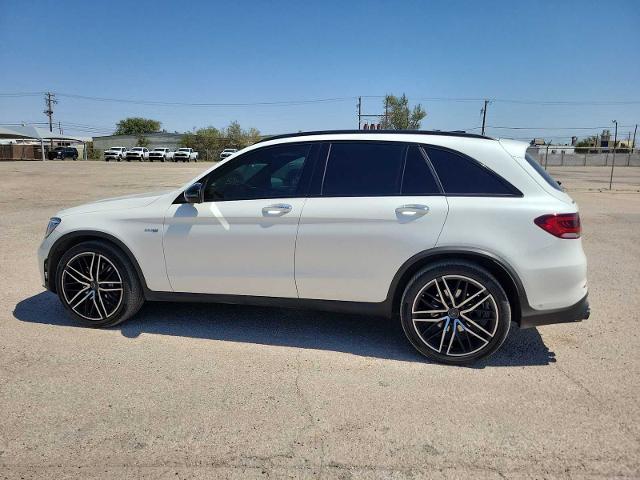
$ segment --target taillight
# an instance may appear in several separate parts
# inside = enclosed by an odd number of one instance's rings
[[[569,214],[551,214],[540,216],[534,220],[535,224],[554,236],[565,239],[575,239],[580,237],[581,231],[581,227],[579,215],[578,213],[571,213]]]

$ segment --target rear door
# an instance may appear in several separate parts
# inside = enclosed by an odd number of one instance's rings
[[[447,215],[448,204],[425,156],[418,146],[399,142],[345,141],[327,145],[314,175],[311,194],[303,209],[297,238],[295,260],[295,278],[300,298],[371,302],[385,301],[392,278],[403,263],[414,255],[435,245]]]

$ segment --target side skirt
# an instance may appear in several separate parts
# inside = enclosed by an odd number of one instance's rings
[[[144,294],[147,301],[166,302],[217,303],[285,308],[315,310],[391,318],[391,309],[387,302],[374,303],[366,302],[356,302],[308,299],[236,295],[210,294],[152,291],[148,290]]]

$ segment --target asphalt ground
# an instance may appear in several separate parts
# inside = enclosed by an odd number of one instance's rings
[[[601,191],[609,170],[593,167],[551,169],[580,204],[584,245],[589,261],[591,316],[586,322],[512,331],[503,348],[489,359],[470,368],[431,364],[412,350],[397,323],[373,318],[317,312],[204,304],[147,304],[135,318],[113,329],[99,330],[78,327],[68,318],[57,298],[40,287],[35,255],[48,219],[59,209],[96,199],[181,185],[206,167],[201,164],[148,163],[58,162],[0,162],[0,478],[546,478],[640,478],[640,382],[638,320],[640,293],[640,168],[616,168],[616,191]]]

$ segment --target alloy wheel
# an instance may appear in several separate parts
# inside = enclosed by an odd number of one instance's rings
[[[78,315],[87,320],[94,321],[101,321],[113,315],[119,308],[122,302],[124,293],[123,288],[122,278],[116,266],[105,256],[96,252],[82,252],[71,258],[64,267],[61,279],[62,292],[69,307]]]
[[[411,312],[412,325],[421,341],[429,348],[438,354],[455,357],[462,357],[472,355],[486,347],[493,339],[497,331],[499,320],[498,306],[494,297],[480,282],[462,275],[444,275],[432,279],[419,291],[414,300]]]

